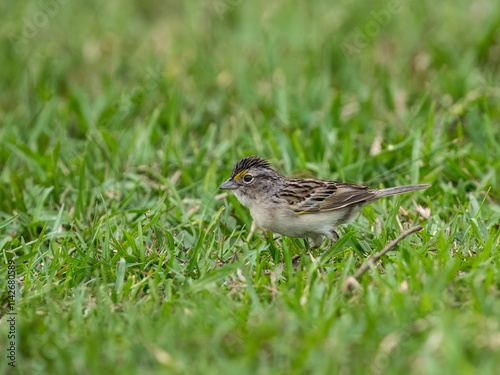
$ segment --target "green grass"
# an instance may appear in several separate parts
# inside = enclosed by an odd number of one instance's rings
[[[67,2],[61,5],[53,2],[3,2],[0,6],[0,53],[4,56],[0,73],[0,342],[8,342],[7,263],[14,259],[18,281],[16,369],[8,367],[3,344],[0,374],[124,374],[147,373],[198,374],[495,374],[500,370],[500,224],[500,120],[500,9],[491,1],[400,2],[396,13],[387,13],[390,3],[381,1],[231,1]],[[297,269],[278,265],[309,249],[304,240],[273,238],[259,229],[250,236],[251,216],[233,197],[215,198],[237,159],[250,155],[261,155],[285,175],[310,176],[386,187],[414,183],[431,183],[431,189],[381,200],[364,210],[364,214],[338,232],[347,240],[335,249],[330,261],[319,263],[304,255]],[[425,229],[407,238],[360,279],[361,289],[345,293],[343,284],[368,258],[400,234],[402,229],[421,223]],[[358,38],[361,32],[363,47],[346,54],[345,46]],[[390,15],[376,29],[379,15]]]

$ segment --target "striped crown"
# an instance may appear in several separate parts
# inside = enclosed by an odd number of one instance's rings
[[[269,163],[265,160],[259,157],[255,156],[251,156],[244,158],[237,162],[234,167],[230,178],[234,178],[242,173],[253,167],[257,167],[270,169],[270,167]]]

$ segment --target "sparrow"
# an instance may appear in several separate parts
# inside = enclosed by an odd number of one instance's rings
[[[242,205],[248,208],[253,219],[257,226],[281,235],[297,238],[306,238],[310,240],[314,249],[320,247],[325,237],[332,241],[332,245],[340,238],[335,230],[337,226],[348,223],[356,217],[364,207],[383,197],[419,190],[426,189],[432,185],[426,184],[409,185],[379,189],[370,189],[369,187],[348,183],[307,178],[301,179],[285,177],[272,169],[267,161],[257,156],[250,156],[240,160],[235,164],[229,179],[219,186],[219,189],[230,190]]]

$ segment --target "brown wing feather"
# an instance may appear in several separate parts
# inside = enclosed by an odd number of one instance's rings
[[[369,187],[358,185],[333,181],[329,181],[302,179],[287,179],[288,187],[285,187],[280,193],[280,197],[285,199],[297,214],[309,214],[330,211],[342,208],[349,205],[375,198],[375,194],[367,189]]]
[[[325,181],[310,179],[287,179],[287,184],[283,187],[279,193],[279,197],[285,199],[289,205],[297,206],[304,202],[312,196],[314,192],[320,189],[324,189],[326,185]],[[336,188],[334,185],[331,190],[332,194]]]

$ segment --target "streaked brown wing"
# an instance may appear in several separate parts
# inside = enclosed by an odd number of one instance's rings
[[[288,187],[282,190],[281,197],[287,200],[288,204],[292,206],[293,210],[298,214],[309,214],[336,210],[350,205],[368,200],[375,197],[375,194],[369,191],[368,187],[353,184],[331,181],[290,179],[288,181]]]

